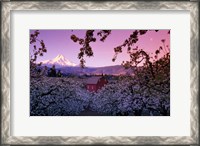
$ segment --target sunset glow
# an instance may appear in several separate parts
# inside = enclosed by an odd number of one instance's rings
[[[30,30],[30,115],[33,116],[170,116],[170,30]]]
[[[45,44],[47,49],[47,53],[45,53],[43,57],[38,57],[37,62],[40,62],[45,60],[49,60],[54,58],[59,54],[61,54],[67,58],[67,59],[76,64],[80,64],[80,60],[77,57],[81,47],[78,43],[74,43],[71,39],[71,35],[75,34],[77,36],[81,38],[84,38],[86,30],[39,30],[40,34],[39,35],[39,39],[43,40]],[[94,56],[90,57],[85,57],[86,61],[86,66],[93,67],[110,66],[115,65],[119,65],[124,61],[129,61],[130,59],[129,55],[127,54],[127,50],[128,49],[124,48],[122,53],[119,54],[115,62],[111,61],[114,54],[114,48],[123,43],[130,35],[134,30],[112,30],[111,34],[109,35],[105,41],[106,42],[101,42],[99,36],[96,35],[98,30],[94,32],[94,35],[97,39],[97,41],[96,42],[92,42],[91,45],[92,48],[94,53]],[[159,30],[158,32],[152,31],[148,31],[145,35],[139,36],[139,41],[135,44],[135,48],[137,45],[139,49],[143,49],[149,53],[155,53],[155,52],[162,44],[161,40],[165,38],[165,45],[170,47],[170,34],[168,34],[169,30]],[[30,54],[33,48],[33,45],[31,43],[30,48]],[[30,34],[34,32],[36,30],[30,30]],[[39,44],[37,41],[36,45],[39,46]]]

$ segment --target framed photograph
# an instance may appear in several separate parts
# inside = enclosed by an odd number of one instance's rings
[[[170,30],[117,30],[51,30],[30,30],[30,116],[170,116]],[[121,46],[118,42],[122,42]]]
[[[1,119],[2,130],[1,134],[2,144],[88,144],[128,144],[139,145],[154,144],[195,145],[199,143],[199,110],[199,82],[199,6],[197,1],[190,2],[181,1],[173,2],[158,1],[154,2],[120,1],[104,1],[100,2],[88,1],[58,1],[50,2],[36,1],[32,2],[20,1],[2,1],[2,5],[1,54],[1,90],[2,94]]]

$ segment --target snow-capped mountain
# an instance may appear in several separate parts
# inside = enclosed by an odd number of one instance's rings
[[[76,66],[76,64],[65,58],[63,55],[60,54],[58,55],[54,58],[55,59],[42,61],[42,65],[46,65],[47,66],[52,67],[52,65],[55,65],[57,67],[61,67],[72,66]]]
[[[63,73],[68,74],[73,74],[77,75],[84,74],[92,74],[101,75],[103,72],[103,74],[112,75],[131,75],[135,72],[134,71],[133,69],[125,69],[123,66],[119,65],[112,66],[96,67],[87,67],[83,69],[78,65],[65,58],[64,56],[59,54],[54,59],[42,61],[42,66],[46,66],[50,68],[54,65],[55,65],[56,69],[58,69],[62,71]]]

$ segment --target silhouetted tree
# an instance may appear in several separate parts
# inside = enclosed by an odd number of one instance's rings
[[[130,57],[130,61],[123,61],[122,64],[125,68],[132,68],[134,71],[135,75],[134,79],[137,79],[141,86],[144,86],[149,89],[149,91],[153,89],[154,90],[167,94],[170,92],[170,57],[169,46],[166,46],[165,41],[165,39],[160,39],[164,46],[160,46],[155,52],[153,56],[149,56],[151,55],[143,49],[139,49],[139,47],[134,45],[139,41],[139,36],[140,36],[144,35],[150,31],[154,31],[157,32],[160,30],[134,30],[126,40],[120,45],[114,48],[114,53],[115,51],[114,58],[113,56],[112,61],[116,61],[118,53],[122,53],[125,48],[127,49],[127,53],[128,53]],[[80,58],[80,63],[82,67],[84,67],[86,62],[85,61],[84,57],[90,57],[94,55],[93,52],[92,48],[90,47],[90,43],[96,41],[96,39],[94,35],[95,30],[87,30],[86,33],[85,38],[80,38],[73,34],[70,38],[75,42],[77,42],[84,47],[80,48],[80,52],[78,55],[79,60]],[[96,35],[100,37],[100,41],[104,42],[109,35],[110,35],[112,31],[110,30],[99,30]],[[170,34],[170,31],[168,31],[168,34]]]
[[[58,70],[57,75],[57,77],[62,77],[62,74],[60,70]]]
[[[56,77],[56,72],[55,65],[53,65],[52,68],[50,68],[49,76],[52,77]]]
[[[46,47],[44,41],[39,39],[39,34],[40,34],[39,30],[35,30],[37,31],[34,31],[34,33],[30,34],[30,44],[34,46],[33,47],[32,51],[30,55],[30,69],[31,73],[34,72],[37,67],[37,66],[41,66],[41,63],[37,64],[36,61],[38,57],[39,56],[43,56],[45,52],[46,53],[47,52],[47,48]],[[38,42],[40,43],[40,46],[39,47],[35,44]]]

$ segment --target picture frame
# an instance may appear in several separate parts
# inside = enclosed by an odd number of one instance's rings
[[[134,1],[104,1],[100,2],[86,1],[65,1],[67,2],[59,1],[50,2],[44,1],[36,1],[32,2],[20,1],[5,1],[5,0],[1,2],[2,7],[1,36],[1,93],[2,97],[1,116],[1,143],[4,144],[14,145],[27,144],[85,144],[131,144],[135,145],[142,144],[146,145],[147,144],[167,144],[182,145],[180,144],[189,145],[195,145],[199,143],[199,131],[198,133],[199,125],[199,102],[198,104],[199,98],[199,52],[199,8],[199,2],[195,1],[178,1],[174,2],[158,1],[150,2],[140,1],[142,2]],[[65,136],[12,136],[11,133],[12,125],[11,121],[12,115],[11,110],[13,103],[10,102],[13,95],[12,95],[11,91],[12,85],[11,72],[12,72],[11,67],[12,52],[11,47],[11,24],[12,20],[11,13],[14,11],[28,11],[31,10],[37,11],[42,10],[52,10],[50,11],[59,10],[116,10],[129,10],[133,11],[146,10],[166,10],[190,11],[190,89],[191,97],[189,97],[191,102],[190,105],[190,136],[111,136]]]

